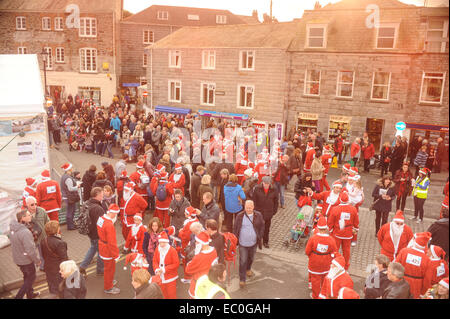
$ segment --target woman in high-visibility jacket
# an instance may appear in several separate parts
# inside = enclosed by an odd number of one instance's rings
[[[417,223],[421,223],[423,221],[424,209],[423,209],[425,201],[427,197],[430,181],[428,177],[428,168],[421,168],[419,171],[419,175],[416,179],[414,183],[413,193],[414,199],[414,217],[410,218],[413,220],[416,220]],[[419,214],[419,220],[417,218]]]
[[[216,264],[210,267],[209,273],[202,276],[197,280],[195,290],[195,299],[230,299],[230,297],[226,290],[223,288],[221,283],[225,282],[227,274],[225,265],[221,264]]]

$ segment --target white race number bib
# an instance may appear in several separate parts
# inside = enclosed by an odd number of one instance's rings
[[[317,251],[321,253],[326,253],[328,250],[328,245],[326,245],[318,244],[317,247]]]
[[[421,263],[422,257],[417,256],[412,254],[408,254],[406,259],[406,263],[419,267],[420,267]]]
[[[51,186],[47,187],[47,194],[57,193],[56,192],[56,186]]]

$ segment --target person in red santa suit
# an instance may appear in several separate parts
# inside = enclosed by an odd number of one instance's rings
[[[329,145],[325,145],[323,148],[322,161],[322,165],[323,165],[325,169],[323,172],[323,177],[321,183],[322,187],[323,185],[327,191],[330,191],[330,187],[326,178],[329,171],[332,160],[331,150]]]
[[[255,172],[257,173],[258,179],[258,183],[259,185],[262,181],[262,178],[265,176],[270,176],[270,166],[267,159],[268,159],[268,156],[264,157],[264,155],[262,154],[258,154],[257,157],[258,158],[257,164],[255,167]]]
[[[443,219],[444,218],[443,213],[445,209],[449,210],[449,196],[445,196],[445,197],[442,203],[440,211],[440,215],[439,219]]]
[[[36,188],[37,182],[35,179],[31,178],[26,178],[26,182],[27,186],[25,187],[23,192],[22,197],[23,202],[22,209],[24,209],[27,207],[26,202],[26,198],[29,196],[36,198]]]
[[[144,255],[143,246],[144,235],[148,229],[142,223],[142,216],[139,212],[133,216],[134,223],[131,227],[130,231],[128,232],[128,236],[126,242],[124,246],[124,252],[127,253],[131,250],[132,253],[138,253]]]
[[[348,174],[351,168],[351,164],[347,163],[345,163],[342,167],[342,173],[344,174]]]
[[[55,181],[50,179],[50,173],[48,170],[44,170],[41,174],[41,182],[37,185],[36,190],[36,194],[37,206],[44,208],[46,211],[50,220],[59,221],[59,211],[61,208],[62,200],[62,196],[60,188],[59,183]]]
[[[396,256],[403,248],[407,247],[408,244],[413,237],[413,233],[411,228],[405,224],[404,220],[404,216],[402,210],[398,210],[395,215],[391,223],[387,223],[382,226],[379,231],[377,235],[378,240],[381,247],[380,253],[388,257],[392,262],[396,257]]]
[[[185,209],[185,215],[186,219],[184,222],[183,227],[179,232],[179,237],[181,241],[181,254],[184,258],[185,254],[185,250],[188,245],[190,241],[192,232],[191,233],[190,226],[195,222],[199,222],[197,215],[198,215],[200,211],[191,206],[190,206]]]
[[[123,197],[123,193],[125,184],[129,182],[130,182],[130,180],[129,178],[126,170],[125,170],[121,172],[120,176],[117,181],[116,186],[118,202],[120,204]],[[121,215],[120,217],[122,217]]]
[[[432,286],[439,283],[443,279],[449,276],[449,271],[448,264],[445,260],[445,251],[441,247],[434,245],[430,245],[429,249],[427,253],[430,259],[430,263],[427,271],[428,275],[431,279],[430,285]]]
[[[110,294],[116,294],[120,293],[120,289],[114,286],[116,282],[115,282],[114,278],[116,262],[120,256],[119,249],[117,245],[116,233],[114,225],[120,210],[116,204],[111,204],[106,214],[98,218],[97,225],[97,230],[99,238],[98,245],[100,258],[103,260],[104,266],[104,292]]]
[[[155,251],[153,259],[153,269],[155,269],[155,274],[160,277],[161,281],[161,288],[165,299],[177,299],[176,281],[178,277],[179,258],[175,248],[169,245],[169,239],[166,232],[161,232],[158,238],[159,244]]]
[[[310,189],[308,189],[308,194],[314,199],[323,201],[323,204],[322,213],[325,217],[329,216],[329,213],[332,207],[338,206],[340,203],[340,193],[343,187],[342,183],[338,181],[337,181],[332,184],[332,190],[330,191],[326,191],[319,193],[315,193]]]
[[[427,272],[430,262],[425,250],[432,235],[428,232],[417,234],[416,238],[414,241],[412,248],[403,248],[399,253],[395,261],[403,265],[405,272],[404,278],[410,284],[410,291],[414,298],[417,299],[422,295],[424,295],[431,285],[431,274]]]
[[[208,273],[212,265],[218,262],[218,256],[216,251],[214,247],[208,246],[211,241],[209,234],[205,230],[196,235],[194,240],[201,245],[201,250],[187,265],[185,269],[185,274],[192,276],[192,277],[189,289],[189,294],[191,298],[195,299],[195,288],[197,280],[202,276]]]
[[[135,185],[134,191],[144,198],[147,202],[148,204],[148,195],[147,188],[150,184],[150,178],[148,174],[145,169],[145,162],[142,160],[136,164],[136,172],[135,172],[130,175],[130,179]]]
[[[123,214],[122,219],[122,233],[126,241],[130,232],[134,222],[134,217],[137,213],[143,215],[147,207],[147,202],[144,198],[134,191],[134,186],[135,186],[133,182],[130,182],[125,185],[123,195],[122,201],[120,204],[121,209]]]
[[[353,234],[358,232],[359,226],[359,220],[356,208],[349,204],[349,200],[348,193],[342,192],[340,195],[340,204],[332,208],[329,214],[327,223],[331,233],[336,243],[338,252],[342,245],[342,254],[345,260],[345,270],[348,270],[350,263],[351,242],[353,237]]]
[[[337,299],[340,291],[344,286],[353,290],[353,282],[350,276],[345,269],[345,260],[343,256],[339,256],[332,260],[329,272],[325,278],[319,297],[321,299]]]
[[[248,169],[248,158],[244,157],[246,158],[243,158],[238,162],[235,164],[235,169],[236,175],[238,178],[238,183],[242,186],[243,183],[245,178],[244,172]]]
[[[332,255],[337,251],[335,240],[328,234],[328,228],[325,217],[321,216],[317,224],[317,233],[312,236],[308,241],[305,250],[305,254],[309,257],[308,266],[309,280],[312,291],[311,297],[318,300],[321,289],[324,280],[329,271],[332,259]]]
[[[175,166],[174,172],[170,175],[169,180],[169,182],[173,183],[175,185],[176,183],[177,187],[173,189],[175,190],[176,189],[180,189],[182,192],[184,197],[184,187],[186,183],[185,175],[183,174],[182,167],[181,165],[177,163]]]
[[[138,253],[131,253],[127,255],[125,259],[124,270],[127,270],[127,265],[130,264],[131,266],[131,275],[133,275],[134,271],[138,269],[143,269],[147,270],[149,266],[146,259],[142,254]]]
[[[359,208],[364,202],[364,191],[361,182],[361,176],[356,174],[351,174],[348,178],[348,182],[346,187],[343,189],[347,191],[347,192],[349,196],[349,201],[351,205],[355,207],[358,213],[359,213]],[[352,240],[351,246],[356,246],[357,240],[357,233],[355,233]]]
[[[304,168],[304,172],[311,172],[311,166],[313,161],[315,157],[315,149],[312,142],[309,142],[307,145],[305,159]]]
[[[337,299],[360,299],[360,297],[353,289],[346,287],[344,287],[339,290],[338,297]]]

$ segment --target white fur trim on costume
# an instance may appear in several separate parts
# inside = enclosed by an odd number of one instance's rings
[[[333,264],[340,269],[344,269],[344,267],[338,263],[334,258],[332,261],[332,265]]]
[[[438,283],[447,289],[449,289],[449,284],[443,280],[442,280]]]

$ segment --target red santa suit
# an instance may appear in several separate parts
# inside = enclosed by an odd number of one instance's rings
[[[309,281],[311,282],[312,294],[313,299],[318,299],[321,288],[324,280],[329,271],[333,253],[337,251],[335,240],[329,235],[316,232],[308,241],[305,250],[305,254],[309,257],[308,265]],[[327,229],[326,219],[322,216],[319,220],[317,228],[321,229]]]
[[[402,226],[397,226],[396,221],[404,223],[404,219],[402,211],[397,211],[392,222],[384,224],[380,229],[377,235],[381,248],[380,253],[388,257],[392,262],[396,257],[396,256],[402,249],[407,247],[408,244],[413,237],[413,233],[411,228],[405,224]]]
[[[344,257],[340,256],[332,260],[332,264],[334,264],[337,268],[330,269],[330,271],[325,278],[321,291],[319,298],[324,299],[338,299],[339,291],[344,287],[353,289],[353,282],[349,274],[344,269],[345,262]],[[338,273],[334,273],[338,271]]]
[[[180,164],[176,164],[175,167],[175,172],[170,175],[169,180],[172,184],[177,185],[177,187],[173,190],[177,189],[181,190],[184,197],[184,187],[186,183],[185,175],[184,175],[182,171],[182,167]]]
[[[134,217],[137,213],[143,215],[147,207],[147,203],[145,199],[138,194],[133,190],[135,184],[131,183],[127,183],[124,188],[124,196],[120,205],[123,215],[122,220],[123,222],[122,233],[126,241],[129,233],[134,222]]]
[[[423,233],[418,235],[412,248],[403,248],[399,253],[395,261],[403,265],[405,269],[404,279],[409,283],[411,293],[416,299],[425,294],[427,290],[431,287],[431,281],[430,274],[427,270],[430,264],[430,260],[425,251],[425,248],[431,236],[431,233]]]
[[[168,244],[164,248],[160,245],[156,248],[153,259],[153,269],[155,269],[155,273],[161,272],[159,275],[161,279],[161,288],[165,299],[177,299],[176,288],[176,281],[178,277],[179,258],[175,248],[169,245],[169,240],[166,232],[162,232],[159,236],[159,241],[160,243],[164,242]]]
[[[159,218],[163,224],[164,229],[165,228],[169,227],[170,223],[170,217],[168,211],[172,198],[175,188],[180,188],[181,183],[174,183],[168,182],[168,173],[164,171],[160,173],[160,178],[155,176],[152,180],[150,186],[152,193],[155,194],[155,212],[154,216]],[[156,195],[157,189],[159,184],[165,184],[166,197],[164,201],[160,201]]]
[[[108,290],[113,288],[113,280],[114,278],[116,261],[119,259],[120,255],[118,245],[117,247],[116,232],[113,220],[105,214],[98,218],[97,225],[97,230],[99,238],[98,245],[99,252],[98,253],[104,264],[104,290]],[[118,214],[120,210],[116,204],[111,204],[109,208],[108,212]]]
[[[255,172],[257,173],[258,177],[258,184],[262,182],[262,178],[266,176],[270,176],[270,167],[267,161],[268,160],[261,159],[255,167]]]
[[[186,215],[187,213],[188,217],[184,222],[183,227],[179,232],[179,237],[181,241],[181,252],[182,256],[185,256],[185,249],[188,245],[189,244],[192,232],[191,233],[190,226],[195,222],[199,222],[198,218],[197,217],[197,212],[195,208],[191,206],[190,206],[185,209],[185,213]]]
[[[144,161],[139,161],[136,167],[138,170],[130,175],[130,180],[135,183],[135,188],[133,189],[147,201],[148,199],[147,186],[150,182],[150,178],[146,171],[144,167],[145,165]]]
[[[306,172],[310,172],[311,170],[312,163],[314,159],[315,155],[315,150],[312,143],[308,143],[307,149],[306,152],[304,167],[304,171]]]
[[[312,195],[312,199],[320,200],[323,201],[323,205],[322,214],[326,217],[328,216],[331,209],[331,208],[336,206],[340,204],[340,198],[339,193],[335,194],[333,190],[329,191],[325,191],[320,193],[313,193]],[[342,184],[339,182],[334,182],[332,187],[341,187],[342,189]]]
[[[235,169],[236,175],[238,178],[238,182],[241,186],[242,185],[245,179],[244,173],[247,169],[249,167],[248,164],[248,159],[246,158],[244,158],[235,164]]]
[[[327,145],[323,147],[322,164],[323,165],[325,169],[323,172],[323,176],[322,180],[320,184],[324,186],[327,191],[331,190],[326,177],[329,171],[330,166],[332,162],[332,156],[330,152],[330,148],[329,145]],[[321,191],[323,190],[322,188]]]
[[[341,204],[332,208],[328,218],[328,226],[332,235],[336,242],[338,252],[342,245],[342,250],[345,261],[345,270],[348,270],[350,263],[351,242],[353,237],[353,231],[357,232],[359,227],[359,220],[356,208],[348,204],[349,199],[347,193],[343,192],[341,195]]]
[[[139,225],[133,224],[130,229],[124,248],[127,251],[131,249],[131,252],[136,253],[144,254],[143,247],[144,234],[146,233],[147,229],[142,223],[142,217],[140,214],[136,214],[133,218],[140,218],[141,222]]]
[[[142,254],[138,253],[131,253],[127,255],[125,259],[124,270],[128,270],[127,269],[126,265],[130,264],[131,266],[131,275],[133,275],[134,271],[139,269],[143,269],[147,270],[149,266],[146,259]]]
[[[439,283],[443,279],[449,276],[449,272],[448,263],[444,260],[445,256],[444,250],[440,246],[431,245],[429,250],[431,253],[430,262],[429,266],[427,270],[427,276],[431,279],[430,285],[432,286]]]
[[[43,182],[39,183],[36,189],[36,195],[37,205],[45,209],[47,213],[50,220],[59,221],[59,211],[61,207],[62,199],[59,183],[55,181],[50,179],[50,174],[48,170],[44,170],[41,175]]]
[[[36,180],[32,178],[27,178],[26,181],[27,185],[24,189],[22,196],[23,202],[22,209],[26,208],[27,207],[26,202],[26,198],[30,196],[36,198]]]
[[[213,246],[205,250],[202,249],[187,265],[184,272],[192,277],[189,290],[189,294],[191,298],[195,299],[195,291],[196,281],[202,276],[208,274],[210,269],[213,264],[217,263],[218,259],[217,253]],[[197,236],[195,238],[197,242],[203,245],[208,245],[211,240],[208,234],[203,231]]]

